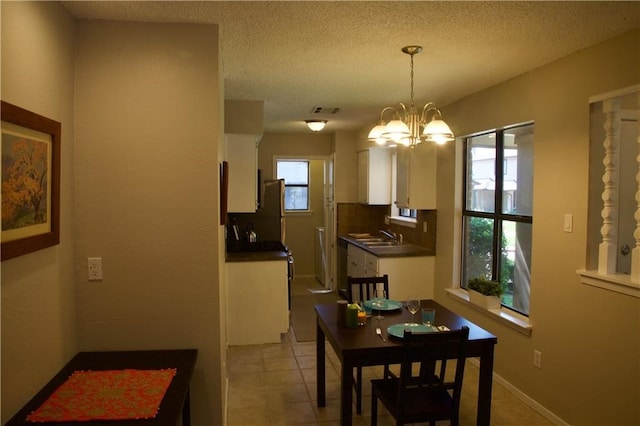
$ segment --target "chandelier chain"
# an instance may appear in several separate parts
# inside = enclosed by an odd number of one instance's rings
[[[411,57],[410,78],[410,89],[411,107],[414,107],[414,55],[413,53],[409,56]]]

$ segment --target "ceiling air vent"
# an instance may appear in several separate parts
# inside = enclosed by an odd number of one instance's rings
[[[326,107],[316,106],[311,109],[311,113],[314,114],[335,114],[339,112],[341,108],[337,107]]]

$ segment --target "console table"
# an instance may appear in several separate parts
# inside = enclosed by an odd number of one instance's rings
[[[46,424],[60,426],[104,425],[115,426],[175,426],[182,415],[182,426],[190,426],[189,386],[197,356],[197,349],[185,349],[182,350],[122,351],[92,352],[81,352],[76,355],[5,425],[9,426]],[[151,370],[173,368],[177,370],[161,402],[157,416],[150,419],[122,420],[108,420],[75,422],[56,422],[36,423],[27,421],[27,416],[42,405],[56,389],[60,387],[75,371],[91,371],[129,369]]]

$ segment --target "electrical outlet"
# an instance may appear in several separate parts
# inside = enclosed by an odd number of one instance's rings
[[[389,225],[390,221],[390,219],[389,215],[385,215],[384,218],[385,224],[388,225]]]
[[[88,281],[100,281],[103,279],[102,262],[102,257],[94,257],[92,258],[88,258]]]
[[[534,366],[538,368],[541,368],[541,352],[538,350],[534,350],[534,354],[533,361]]]
[[[424,221],[423,224],[423,232],[426,233],[427,231],[427,221]]]

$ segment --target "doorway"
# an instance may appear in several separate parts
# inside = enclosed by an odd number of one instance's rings
[[[308,179],[304,194],[308,199],[308,208],[304,210],[289,210],[285,212],[285,243],[291,251],[295,259],[295,276],[307,279],[314,279],[323,286],[320,290],[333,291],[335,279],[335,226],[334,191],[334,166],[333,155],[321,156],[285,156],[275,155],[274,160],[274,170],[277,170],[277,162],[294,161],[308,164]]]

